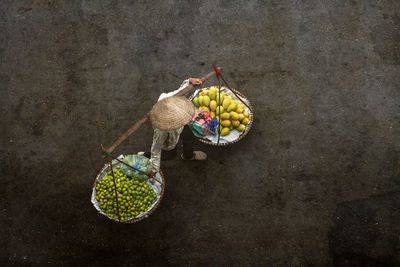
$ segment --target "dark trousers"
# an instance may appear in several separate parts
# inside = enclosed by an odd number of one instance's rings
[[[180,137],[182,141],[183,145],[183,156],[185,159],[189,159],[193,157],[193,144],[196,138],[192,132],[188,125],[185,125]],[[177,148],[175,147],[174,149],[170,150],[162,150],[161,156],[161,160],[164,161],[171,160],[176,157],[177,153]],[[151,155],[150,152],[146,152],[145,155],[146,156],[150,158]]]

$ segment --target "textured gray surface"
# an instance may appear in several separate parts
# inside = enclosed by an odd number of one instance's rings
[[[126,265],[147,264],[156,266],[177,265],[289,266],[322,265],[355,266],[400,265],[400,199],[400,1],[315,1],[156,1],[154,6],[144,1],[8,1],[0,2],[0,46],[1,174],[0,261],[3,265]],[[160,93],[174,89],[188,76],[200,76],[209,72],[213,63],[223,67],[226,79],[250,99],[255,109],[256,118],[254,127],[247,137],[237,144],[224,148],[216,148],[197,143],[196,147],[208,152],[209,159],[203,163],[175,160],[163,163],[167,184],[166,194],[159,208],[149,219],[133,225],[118,225],[98,216],[90,201],[90,191],[95,174],[103,164],[98,159],[100,142],[108,146],[150,108]],[[127,153],[150,149],[152,129],[148,123],[118,148],[117,153]]]

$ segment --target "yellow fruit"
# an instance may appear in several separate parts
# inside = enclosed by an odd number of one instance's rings
[[[216,94],[216,101],[218,105],[221,105],[222,103],[223,97],[222,94],[220,99],[220,95]]]
[[[231,124],[230,128],[229,126],[230,130],[232,130],[234,129],[234,126]]]
[[[230,114],[228,113],[223,113],[222,112],[221,117],[223,120],[227,120],[230,119]]]
[[[208,95],[208,90],[203,90],[201,93],[201,95],[206,96]]]
[[[195,97],[192,102],[193,102],[196,107],[199,107],[200,106],[199,102],[199,98],[197,97]]]
[[[237,108],[244,109],[244,105],[242,104],[238,104]]]
[[[221,125],[220,124],[219,128],[220,133],[224,127]]]
[[[229,120],[222,120],[221,123],[222,126],[227,127],[231,126],[231,121]]]
[[[229,106],[231,102],[231,100],[227,98],[226,97],[223,101],[222,106],[225,108],[223,109],[227,109]]]
[[[232,120],[232,124],[234,127],[238,127],[240,124],[241,123],[237,120]]]
[[[228,113],[229,112],[236,110],[237,105],[234,100],[229,106],[227,109]]]
[[[205,106],[200,106],[199,109],[199,111],[206,111],[210,112],[209,108]]]
[[[224,127],[226,128],[223,128],[221,132],[221,136],[225,136],[229,134],[230,130],[228,127]]]
[[[236,112],[239,113],[243,113],[244,109],[245,108],[239,107],[239,104],[236,109]]]
[[[210,103],[210,99],[208,95],[205,95],[203,99],[203,105],[208,107]]]
[[[199,105],[202,106],[203,106],[203,102],[204,96],[200,95],[198,99],[199,99]]]
[[[209,96],[211,100],[215,100],[216,98],[216,94],[217,88],[215,87],[210,87],[208,94],[208,96]]]
[[[243,132],[244,131],[246,126],[244,124],[240,124],[237,128],[237,130]]]
[[[228,95],[230,96],[225,97],[228,99],[232,101],[232,99],[233,101],[232,96]]]
[[[240,121],[242,121],[244,119],[244,115],[242,114],[238,114],[239,120]]]
[[[212,100],[209,105],[211,110],[211,111],[215,111],[216,110],[217,104],[215,100]]]
[[[222,114],[224,110],[225,109],[221,106],[217,106],[215,111],[216,115],[219,115],[221,113]]]
[[[248,118],[244,118],[242,121],[243,124],[246,125],[249,123],[249,119]]]
[[[211,111],[210,114],[211,118],[217,117],[216,116],[216,115],[214,111]]]
[[[243,112],[244,117],[248,118],[249,117],[249,113],[246,111]]]
[[[228,114],[230,114],[230,118],[233,120],[238,120],[239,118],[238,114],[235,112],[233,111]]]

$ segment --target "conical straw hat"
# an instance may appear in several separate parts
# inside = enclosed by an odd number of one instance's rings
[[[150,121],[154,127],[164,131],[174,130],[182,127],[188,123],[191,120],[195,113],[195,107],[193,103],[185,97],[179,96],[171,96],[156,103],[152,108],[150,112]]]

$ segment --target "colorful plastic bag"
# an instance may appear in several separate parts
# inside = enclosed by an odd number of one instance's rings
[[[201,138],[209,134],[213,135],[217,134],[218,121],[216,117],[212,119],[208,111],[200,111],[196,112],[192,119],[188,124],[192,131],[195,136]]]

